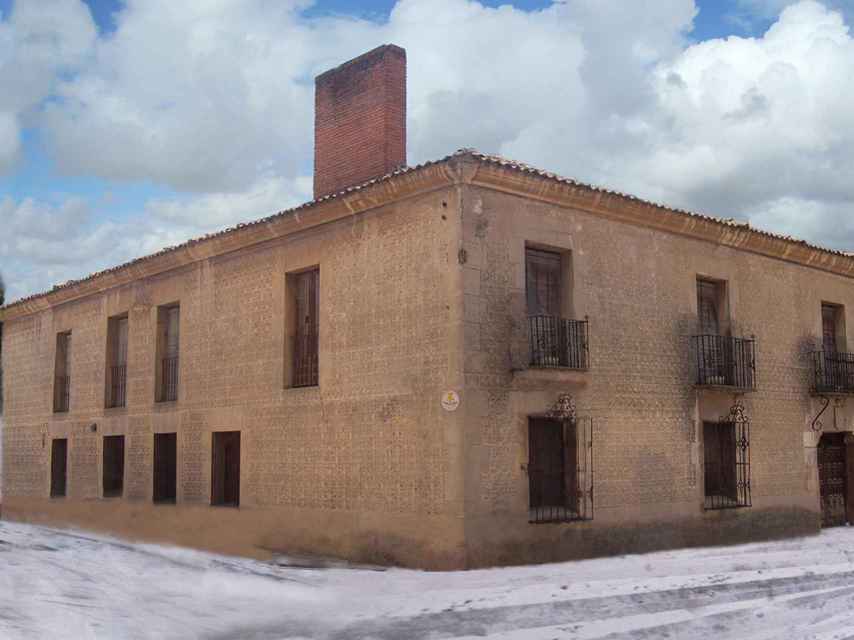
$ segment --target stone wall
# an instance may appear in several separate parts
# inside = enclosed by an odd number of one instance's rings
[[[441,410],[442,391],[461,384],[459,270],[449,267],[457,262],[459,218],[455,188],[447,188],[254,247],[200,261],[163,274],[7,322],[3,348],[8,370],[4,458],[5,516],[107,529],[129,536],[181,542],[241,553],[308,552],[431,567],[460,566],[463,561],[461,473],[458,415]],[[285,388],[285,314],[292,312],[285,291],[285,274],[315,265],[320,267],[320,383],[317,387]],[[241,431],[241,504],[236,513],[209,506],[212,431]],[[177,403],[154,403],[157,306],[180,302],[180,383]],[[129,313],[128,407],[104,409],[108,317]],[[178,432],[178,505],[152,505],[153,433]],[[122,499],[101,499],[102,435],[126,435],[125,491]],[[66,414],[52,413],[52,383],[56,333],[72,331],[71,410]],[[69,437],[68,498],[49,500],[50,439]]]

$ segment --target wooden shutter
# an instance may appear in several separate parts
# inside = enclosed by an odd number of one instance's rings
[[[154,477],[153,498],[154,502],[175,502],[176,498],[177,446],[177,440],[175,432],[167,434],[154,434]]]
[[[700,333],[706,335],[720,335],[719,314],[719,285],[714,282],[702,280],[698,280],[697,285],[698,307],[698,313],[700,329]]]
[[[830,305],[822,305],[821,311],[822,313],[822,343],[824,351],[832,353],[837,351],[837,337],[836,330],[837,308]]]
[[[319,319],[319,270],[315,269],[296,275],[295,309],[296,317],[296,329],[294,359],[294,386],[312,386],[318,384]]]
[[[52,441],[51,454],[51,488],[50,493],[51,497],[62,497],[66,495],[67,475],[67,439],[55,439]]]
[[[526,289],[527,311],[529,316],[539,315],[560,316],[561,310],[560,306],[562,288],[561,277],[561,257],[559,253],[527,248],[526,253]]]
[[[564,485],[565,505],[573,514],[579,514],[579,450],[578,433],[576,424],[569,420],[565,420],[562,425],[563,431],[563,440],[564,460],[563,464],[564,474]]]
[[[103,491],[104,497],[112,497],[121,496],[123,492],[124,460],[124,436],[105,436],[103,444]]]

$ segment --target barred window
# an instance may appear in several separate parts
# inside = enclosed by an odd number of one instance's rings
[[[749,438],[749,421],[738,422],[722,421],[720,422],[703,422],[705,508],[709,510],[751,506]]]
[[[156,373],[156,401],[161,402],[172,402],[178,400],[179,378],[179,364],[180,342],[179,338],[180,320],[180,306],[175,304],[158,308],[158,325],[157,348],[158,359]]]
[[[290,360],[290,371],[286,386],[299,387],[315,386],[319,384],[319,268],[288,275],[288,302],[292,309],[288,325]]]
[[[61,413],[70,411],[70,382],[71,360],[71,331],[57,334],[55,358],[54,405],[54,412]]]
[[[529,478],[529,523],[561,522],[592,519],[593,515],[592,472],[592,424],[590,419],[568,420],[558,420],[549,418],[531,417],[529,421],[529,461],[527,469]]]

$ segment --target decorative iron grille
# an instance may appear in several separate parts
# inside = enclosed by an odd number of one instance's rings
[[[697,365],[697,386],[723,386],[746,390],[755,390],[755,340],[717,335],[699,335],[693,336]]]
[[[713,510],[751,506],[750,457],[750,423],[741,404],[736,404],[728,416],[717,422],[707,422],[703,424],[705,488],[705,510]]]
[[[54,395],[54,412],[61,413],[68,412],[70,407],[70,376],[55,376]]]
[[[556,316],[540,315],[528,316],[529,328],[529,342],[531,354],[530,365],[534,367],[559,367],[583,370],[588,368],[588,321],[564,319]]]
[[[117,365],[110,368],[110,401],[109,408],[126,407],[126,365]]]
[[[177,400],[178,396],[178,385],[179,359],[176,355],[171,357],[166,357],[162,359],[161,384],[161,401],[168,402]]]
[[[854,354],[824,350],[813,353],[814,371],[814,391],[821,393],[854,393]]]
[[[562,420],[547,418],[531,418],[529,422],[529,463],[527,469],[529,480],[529,523],[554,523],[593,519],[593,444],[592,419]]]

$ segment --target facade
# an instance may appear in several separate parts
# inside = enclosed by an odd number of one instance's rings
[[[844,326],[854,303],[854,258],[735,223],[666,208],[468,150],[413,168],[399,167],[406,136],[398,115],[405,99],[403,50],[384,46],[318,78],[318,120],[316,200],[298,208],[168,250],[9,305],[2,310],[4,362],[3,517],[109,531],[124,536],[264,557],[274,552],[326,554],[363,561],[442,569],[542,561],[804,534],[854,519],[854,500],[849,500],[854,365]],[[376,164],[376,143],[392,137],[387,155],[351,188],[363,152]]]

